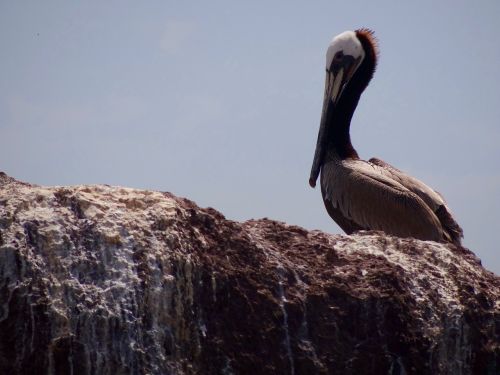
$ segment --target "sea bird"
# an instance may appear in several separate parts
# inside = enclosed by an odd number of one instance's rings
[[[450,242],[460,246],[463,232],[453,217],[442,196],[422,182],[385,162],[376,158],[361,161],[350,140],[350,126],[352,117],[361,95],[368,85],[376,69],[378,54],[378,46],[373,31],[364,28],[353,31],[346,31],[334,37],[328,47],[326,57],[326,74],[324,98],[320,126],[309,182],[311,187],[315,187],[317,179],[320,174],[321,192],[327,212],[338,225],[348,234],[361,230],[373,230],[382,231],[390,235],[443,242]]]

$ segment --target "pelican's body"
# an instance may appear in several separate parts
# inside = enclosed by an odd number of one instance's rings
[[[335,222],[348,234],[358,230],[381,230],[391,235],[444,242],[450,242],[460,245],[462,230],[452,217],[444,200],[439,194],[417,179],[378,159],[361,160],[351,143],[349,131],[351,119],[361,94],[367,86],[375,71],[377,56],[376,44],[371,31],[364,29],[345,32],[334,38],[327,51],[327,73],[323,110],[317,145],[309,183],[314,187],[318,176],[321,172],[321,189],[326,209]]]

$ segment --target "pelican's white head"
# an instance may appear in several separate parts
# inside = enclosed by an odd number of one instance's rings
[[[354,31],[346,31],[338,35],[333,38],[328,47],[326,55],[326,69],[330,70],[332,63],[334,59],[339,59],[343,56],[352,56],[356,60],[360,62],[364,59],[365,53],[361,43]]]

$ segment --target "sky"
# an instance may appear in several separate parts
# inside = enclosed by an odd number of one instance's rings
[[[462,1],[379,2],[343,1],[215,1],[207,2],[155,1],[109,1],[105,2],[31,1],[14,2],[0,0],[0,170],[20,180],[43,185],[109,184],[170,192],[193,200],[202,207],[214,207],[230,219],[241,221],[265,217],[335,234],[342,232],[326,213],[319,188],[311,189],[308,181],[321,114],[326,48],[334,35],[364,26],[374,30],[380,45],[380,60],[375,76],[360,101],[351,126],[352,143],[362,158],[378,157],[420,179],[443,194],[465,233],[464,245],[476,253],[486,268],[500,275],[500,256],[497,235],[500,229],[500,47],[498,39],[499,2],[495,0],[478,2]]]

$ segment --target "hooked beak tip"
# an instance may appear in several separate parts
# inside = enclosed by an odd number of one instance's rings
[[[313,188],[315,188],[316,184],[316,181],[312,178],[310,178],[309,181],[309,185]]]

